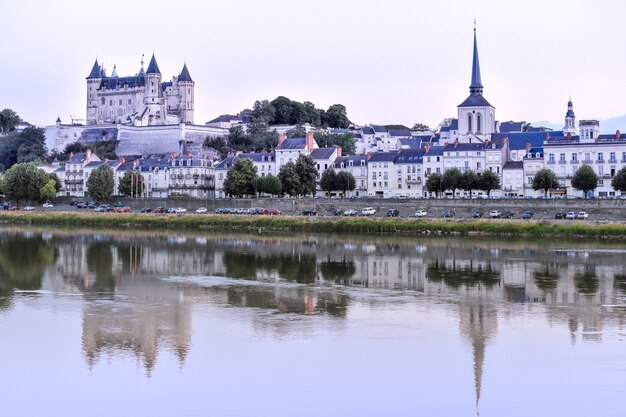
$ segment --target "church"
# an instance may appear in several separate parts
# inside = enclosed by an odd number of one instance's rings
[[[106,124],[125,124],[135,126],[147,126],[170,125],[182,123],[193,124],[194,110],[194,84],[185,62],[179,76],[174,76],[171,82],[164,82],[155,57],[154,53],[146,71],[143,67],[143,59],[139,72],[134,75],[119,77],[115,65],[112,73],[108,76],[103,66],[99,65],[97,58],[87,79],[87,101],[86,122],[87,126]]]

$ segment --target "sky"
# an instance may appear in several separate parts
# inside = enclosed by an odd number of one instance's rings
[[[138,73],[143,53],[147,63],[154,52],[165,82],[179,74],[185,62],[195,83],[195,124],[202,124],[224,113],[235,114],[262,99],[271,100],[281,95],[325,109],[335,103],[346,105],[349,119],[358,124],[404,124],[425,123],[435,128],[443,118],[456,116],[456,108],[469,94],[474,22],[475,18],[484,96],[496,109],[496,119],[563,124],[568,98],[572,98],[577,119],[606,119],[626,114],[622,99],[626,94],[626,54],[624,50],[623,18],[626,14],[626,3],[622,0],[550,0],[504,1],[320,0],[311,3],[289,0],[187,1],[110,0],[100,3],[77,0],[5,0],[0,15],[0,36],[4,41],[4,55],[0,69],[0,108],[13,108],[25,121],[42,126],[85,116],[87,77],[97,57],[109,74],[116,64],[119,77]]]

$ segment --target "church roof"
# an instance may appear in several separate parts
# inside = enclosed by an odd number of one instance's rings
[[[458,106],[459,107],[485,107],[483,106],[494,107],[481,95],[483,94],[471,94],[465,101]]]
[[[146,72],[146,74],[154,73],[159,74],[161,74],[157,63],[155,58],[154,54],[153,54]]]
[[[186,63],[185,63],[178,80],[180,82],[193,82],[192,78],[191,77],[187,68]]]
[[[91,71],[87,79],[95,78],[99,78],[100,76],[100,68],[97,59],[96,59]]]

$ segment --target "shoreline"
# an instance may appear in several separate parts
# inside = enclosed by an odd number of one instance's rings
[[[33,225],[103,227],[125,229],[133,228],[148,230],[154,229],[217,230],[234,230],[261,233],[265,231],[288,232],[306,232],[379,235],[384,234],[429,235],[548,237],[576,237],[594,239],[626,239],[626,223],[620,222],[567,220],[555,221],[546,220],[470,219],[426,219],[358,217],[354,218],[334,217],[273,216],[263,215],[191,214],[115,213],[35,212],[28,213],[18,212],[0,212],[0,223],[18,225],[24,224]]]

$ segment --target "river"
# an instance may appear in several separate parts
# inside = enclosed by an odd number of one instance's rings
[[[241,234],[217,232],[192,233],[183,231],[143,232],[0,227],[0,390],[3,400],[1,416],[129,416],[291,416],[350,415],[369,416],[626,416],[626,247],[620,242],[431,237],[338,236],[307,234]]]

